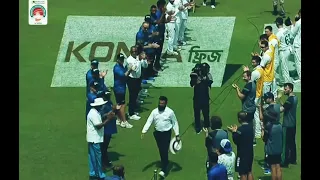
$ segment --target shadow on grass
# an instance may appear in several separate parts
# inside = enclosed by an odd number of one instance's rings
[[[242,67],[242,64],[226,64],[225,72],[223,77],[222,84],[223,86],[238,70],[238,69]],[[239,72],[239,76],[241,75]]]
[[[126,156],[117,152],[111,152],[113,151],[109,152],[108,153],[109,160],[115,162],[113,161],[117,161],[121,158],[119,157],[123,157]]]

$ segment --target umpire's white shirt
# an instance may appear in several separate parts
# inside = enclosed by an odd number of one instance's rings
[[[103,142],[104,132],[104,127],[97,129],[95,126],[102,123],[102,121],[100,113],[94,108],[92,108],[89,112],[87,116],[87,142],[96,143],[101,143]]]
[[[154,122],[156,131],[165,132],[163,131],[168,131],[173,128],[175,135],[179,135],[179,127],[178,122],[175,115],[173,110],[170,108],[168,107],[167,106],[163,112],[159,112],[158,108],[156,108],[152,111],[147,120],[147,121],[142,130],[142,133],[146,133],[150,127],[153,122]]]
[[[137,58],[133,58],[132,56],[129,56],[126,61],[126,65],[134,66],[136,67],[135,70],[131,71],[131,74],[130,72],[129,77],[134,78],[139,78],[141,77],[142,67],[145,68],[148,66],[148,65],[146,60],[139,60],[137,55]]]

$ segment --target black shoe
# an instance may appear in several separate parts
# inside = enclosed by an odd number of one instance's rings
[[[113,166],[112,162],[110,160],[109,162],[103,165],[103,169],[112,168]]]
[[[200,130],[196,130],[196,134],[200,134],[202,131],[202,129],[198,129]]]

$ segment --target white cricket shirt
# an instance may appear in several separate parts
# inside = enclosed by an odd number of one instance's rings
[[[170,108],[168,107],[167,106],[163,112],[159,112],[158,108],[156,108],[152,111],[147,120],[142,130],[142,133],[146,133],[150,127],[153,122],[154,122],[156,131],[165,132],[163,131],[168,131],[171,129],[173,129],[176,136],[179,135],[179,127],[178,122],[175,115],[173,110]]]
[[[251,80],[254,81],[258,81],[256,80],[260,79],[261,75],[259,71],[255,69],[259,68],[257,67],[262,67],[259,65],[256,67],[255,67],[251,75]]]
[[[181,18],[185,20],[188,19],[188,8],[186,7],[185,6],[184,10],[181,11]],[[182,5],[184,6],[185,5],[189,3],[189,0],[180,0]]]
[[[101,143],[103,142],[104,132],[104,127],[97,129],[95,126],[102,123],[101,115],[100,114],[95,108],[91,108],[87,116],[87,132],[86,139],[87,137],[87,142],[96,143]]]
[[[139,78],[141,77],[142,67],[145,68],[148,66],[147,61],[145,60],[141,60],[137,59],[139,58],[137,55],[137,58],[134,58],[130,55],[126,60],[126,65],[128,65],[135,66],[136,68],[135,70],[131,71],[131,74],[130,72],[129,77],[134,78]]]
[[[180,10],[179,11],[179,7],[183,6],[182,1],[183,0],[175,0],[173,4],[174,8],[177,10],[176,16],[175,14],[176,19],[176,23],[180,23],[182,18],[182,14]]]
[[[278,30],[278,31],[276,35],[278,39],[280,44],[279,49],[279,51],[284,51],[289,50],[292,45],[291,41],[292,37],[291,33],[287,28],[281,27]]]
[[[267,52],[273,52],[269,49],[265,52],[264,53],[262,57],[262,61],[261,59],[260,65],[263,67],[266,67],[267,64],[270,63],[271,59],[271,57],[269,56]]]
[[[176,19],[170,21],[170,23],[175,23],[177,19],[177,17],[176,16],[179,11],[178,8],[177,9],[173,3],[172,5],[169,1],[166,7],[166,11],[167,9],[166,14],[166,18],[170,17],[169,16],[168,12],[172,11],[175,13],[170,16],[172,16],[176,18]]]
[[[296,47],[300,47],[301,45],[301,18],[294,24],[296,25],[292,25],[293,27],[291,29],[292,37],[293,35],[294,39],[293,46]]]

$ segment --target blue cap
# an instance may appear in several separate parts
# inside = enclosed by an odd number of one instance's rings
[[[265,99],[269,99],[269,98],[274,100],[274,96],[273,93],[269,92],[268,92],[264,94],[263,98]]]
[[[145,15],[144,21],[150,23],[151,23],[151,16],[149,15]]]
[[[99,75],[99,69],[93,69],[92,71],[92,75]]]
[[[91,65],[94,66],[98,67],[99,63],[97,59],[96,61],[95,59],[91,61]]]
[[[222,139],[220,143],[220,145],[223,149],[225,152],[225,153],[229,153],[232,152],[232,148],[231,143],[228,139]]]

